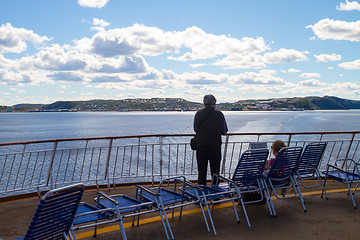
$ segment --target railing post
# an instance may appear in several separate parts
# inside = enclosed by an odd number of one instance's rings
[[[346,154],[345,158],[348,158],[349,153],[354,139],[355,137],[355,133],[353,133],[352,136],[348,149]]]
[[[223,176],[225,171],[226,157],[227,151],[229,140],[229,135],[226,135],[225,147],[224,148],[223,158],[222,165],[221,173]]]
[[[25,143],[24,145],[20,161],[18,171],[16,175],[15,183],[14,188],[15,189],[17,182],[18,177],[20,172],[21,165],[23,160],[26,148],[27,145]],[[24,178],[22,185],[23,185],[25,180]],[[26,176],[26,171],[25,174]]]
[[[162,173],[163,159],[163,138],[162,135],[159,139],[159,144],[160,150],[159,148],[160,158],[160,175],[161,181],[163,177]]]
[[[137,160],[137,164],[136,177],[138,177],[139,164],[140,158],[140,149],[141,143],[141,139],[139,136],[138,141],[138,149]]]
[[[55,141],[54,144],[52,156],[51,156],[49,168],[47,178],[46,186],[49,186],[49,183],[52,171],[54,161],[56,153],[58,142],[59,141]],[[51,188],[53,183],[52,182],[52,177],[51,180]]]
[[[110,139],[109,146],[109,148],[107,158],[106,164],[105,175],[105,179],[108,179],[108,186],[110,190],[110,177],[108,177],[109,173],[108,174],[109,170],[109,164],[111,156],[112,147],[113,141],[113,139]]]
[[[288,142],[287,147],[289,147],[291,142],[292,134],[289,134]]]

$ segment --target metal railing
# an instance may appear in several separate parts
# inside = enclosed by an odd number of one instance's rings
[[[64,185],[80,182],[89,185],[114,187],[120,184],[139,182],[155,182],[169,176],[183,175],[192,180],[197,179],[197,172],[196,155],[189,145],[190,138],[194,136],[193,134],[146,135],[90,138],[64,139],[8,143],[0,143],[0,197],[27,193],[40,192]],[[266,142],[269,149],[274,140],[281,139],[289,146],[300,146],[305,147],[309,142],[324,141],[328,143],[324,156],[320,165],[320,169],[324,170],[327,164],[333,162],[339,158],[351,158],[359,163],[360,151],[360,131],[353,131],[349,132],[304,132],[282,133],[231,133],[223,136],[221,173],[227,177],[231,176],[242,153],[249,148],[250,142]]]

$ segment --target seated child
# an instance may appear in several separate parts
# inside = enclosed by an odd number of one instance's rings
[[[280,150],[281,148],[286,147],[285,143],[281,140],[278,140],[274,141],[271,148],[272,148],[272,152],[274,156],[274,157],[268,160],[267,161],[265,165],[265,170],[264,168],[263,176],[266,177],[269,173],[270,169],[274,162],[275,158],[277,154]],[[284,198],[287,191],[286,187],[285,189],[281,189],[281,193]]]
[[[263,175],[266,176],[267,176],[271,167],[274,162],[275,158],[277,154],[280,150],[281,148],[286,147],[285,143],[281,140],[278,140],[274,141],[271,148],[273,153],[274,157],[266,161],[265,167]]]

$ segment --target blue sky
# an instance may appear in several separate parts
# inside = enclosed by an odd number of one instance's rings
[[[10,105],[22,103],[50,103],[60,100],[118,99],[132,98],[177,97],[201,103],[203,94],[213,93],[220,102],[232,102],[243,99],[330,95],[345,98],[360,100],[360,2],[349,0],[322,0],[284,1],[255,0],[251,1],[233,0],[216,1],[212,0],[153,1],[143,0],[69,0],[55,1],[1,0],[0,5],[0,105]]]

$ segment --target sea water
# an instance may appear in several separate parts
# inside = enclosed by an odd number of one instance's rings
[[[27,113],[0,113],[0,143],[71,138],[82,138],[115,136],[138,135],[165,134],[178,134],[193,133],[193,120],[195,112],[31,112]],[[225,111],[223,112],[227,121],[229,133],[247,133],[254,132],[258,133],[273,132],[304,132],[327,131],[360,131],[360,110],[327,110],[325,111],[273,111],[269,112],[259,111],[248,112],[244,111]]]

